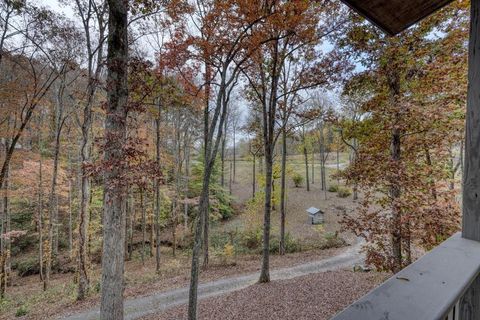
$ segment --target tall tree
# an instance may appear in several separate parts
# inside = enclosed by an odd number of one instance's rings
[[[314,45],[319,43],[324,36],[339,26],[333,21],[320,21],[321,16],[334,8],[333,4],[326,2],[315,4],[309,1],[301,2],[286,2],[280,1],[266,4],[262,9],[265,16],[269,17],[261,30],[264,44],[252,57],[248,66],[243,72],[249,84],[251,100],[255,101],[254,106],[259,106],[262,122],[262,131],[265,159],[265,197],[262,260],[262,268],[259,282],[270,282],[269,266],[271,213],[272,205],[273,162],[274,151],[279,132],[276,128],[279,101],[291,93],[325,84],[330,72],[324,72],[328,67],[335,68],[337,67],[327,55],[319,54],[313,54]],[[282,93],[280,89],[282,72],[288,59],[294,60],[299,57],[306,58],[302,68],[304,72],[300,80],[301,84],[294,87],[287,87]]]
[[[362,20],[353,18],[348,31],[343,33],[341,48],[351,52],[367,68],[361,73],[368,83],[373,83],[371,95],[362,108],[370,116],[363,121],[370,121],[369,130],[363,132],[357,158],[349,170],[348,176],[354,181],[359,181],[366,193],[362,214],[355,220],[347,219],[353,230],[367,238],[367,260],[379,267],[396,272],[412,261],[411,248],[413,239],[419,239],[428,248],[448,236],[458,228],[459,212],[452,193],[440,183],[445,180],[445,147],[450,145],[450,133],[439,128],[451,128],[456,118],[450,108],[441,109],[437,102],[442,100],[441,95],[426,96],[421,88],[432,79],[428,76],[434,66],[437,58],[442,56],[442,41],[447,34],[430,37],[433,31],[452,24],[451,16],[458,16],[465,4],[456,4],[448,7],[404,33],[402,38],[389,38],[373,29],[361,30]],[[372,193],[380,193],[381,197],[371,197]],[[434,221],[442,221],[441,227]],[[426,207],[417,205],[429,203]]]
[[[76,0],[73,5],[76,15],[80,18],[82,25],[86,43],[85,50],[87,65],[87,83],[82,100],[83,107],[77,121],[81,129],[80,160],[80,203],[78,215],[78,235],[77,270],[79,277],[79,283],[77,293],[77,299],[82,301],[85,297],[89,288],[88,259],[88,249],[89,237],[88,233],[90,212],[89,213],[90,196],[91,192],[90,179],[85,168],[91,160],[91,130],[93,118],[93,107],[95,103],[96,94],[101,81],[101,75],[104,65],[104,48],[105,36],[107,25],[107,14],[108,7],[107,2],[103,1],[89,0]]]
[[[107,63],[108,75],[107,79],[108,99],[105,123],[105,142],[104,161],[109,165],[104,168],[105,191],[102,272],[101,318],[106,320],[110,319],[121,320],[124,314],[123,302],[124,280],[125,212],[126,203],[125,199],[126,189],[122,181],[124,177],[124,161],[126,142],[126,136],[128,89],[128,2],[121,0],[108,0],[108,44]]]

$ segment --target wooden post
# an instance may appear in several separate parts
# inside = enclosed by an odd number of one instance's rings
[[[469,49],[468,91],[466,121],[465,154],[465,168],[463,181],[464,185],[463,190],[463,217],[462,236],[468,239],[480,241],[480,0],[471,0],[471,19]]]
[[[463,180],[463,212],[462,237],[480,242],[480,0],[471,0],[471,18],[470,29],[469,52],[468,87],[466,122],[465,151],[465,168]],[[460,301],[460,320],[471,320],[480,318],[480,282],[480,278],[478,275],[476,279],[472,284]]]

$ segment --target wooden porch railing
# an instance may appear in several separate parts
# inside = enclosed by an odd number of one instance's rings
[[[480,242],[464,239],[460,234],[456,234],[420,259],[397,274],[334,317],[333,320],[472,320],[480,319]]]

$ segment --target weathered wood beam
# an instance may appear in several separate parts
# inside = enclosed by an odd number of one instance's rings
[[[464,238],[480,241],[480,0],[471,0],[471,23],[469,47],[468,95],[467,102],[465,148],[465,165],[463,183],[463,223],[462,234]]]
[[[385,32],[391,35],[396,35],[426,17],[453,1],[451,0],[367,0],[341,0],[346,4],[356,11]]]

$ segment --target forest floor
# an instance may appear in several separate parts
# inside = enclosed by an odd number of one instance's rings
[[[354,213],[357,205],[351,198],[340,198],[334,193],[321,191],[318,179],[311,186],[311,191],[307,192],[305,187],[295,188],[289,177],[287,195],[287,231],[302,248],[296,252],[281,256],[273,254],[271,258],[271,266],[272,270],[292,267],[340,255],[351,247],[337,247],[327,248],[316,245],[325,239],[326,234],[336,233],[349,244],[354,244],[356,239],[352,234],[341,231],[340,219],[344,213]],[[72,274],[53,274],[50,288],[44,292],[37,275],[12,279],[12,286],[8,289],[7,298],[0,301],[0,319],[19,319],[22,314],[24,319],[51,319],[67,313],[72,314],[91,309],[98,303],[100,283],[100,267],[93,263],[91,270],[91,293],[85,301],[75,302],[76,289]],[[126,286],[125,295],[127,299],[149,295],[170,290],[182,288],[188,285],[190,266],[190,250],[177,250],[177,254],[174,258],[170,247],[162,247],[162,265],[160,274],[155,273],[155,262],[153,258],[146,259],[145,263],[141,262],[137,254],[134,259],[126,263]],[[226,258],[212,249],[209,267],[201,272],[200,283],[206,283],[229,278],[254,274],[260,270],[260,255],[256,252],[244,253]],[[227,234],[233,230],[244,228],[249,218],[243,211],[244,205],[251,196],[251,161],[237,161],[237,178],[232,188],[238,214],[226,222],[219,222],[212,224],[211,235]],[[325,211],[325,224],[321,227],[311,225],[305,212],[312,205]],[[304,173],[305,167],[300,159],[289,159],[289,166],[299,173]],[[275,211],[272,214],[272,235],[279,232],[279,213]],[[332,162],[328,164],[328,175],[335,171],[336,163]],[[315,174],[319,176],[319,164],[315,168]],[[329,185],[337,183],[329,180]]]
[[[274,281],[267,284],[256,284],[246,288],[223,295],[207,298],[199,302],[198,309],[198,319],[205,320],[280,320],[326,320],[342,310],[385,280],[388,275],[381,273],[356,273],[345,270],[336,270],[311,274],[291,279]],[[161,312],[143,317],[142,320],[181,320],[187,318],[187,305],[182,305],[170,309],[165,312]]]
[[[298,277],[314,273],[337,270],[344,268],[350,268],[355,265],[362,263],[363,258],[360,252],[362,243],[358,242],[339,254],[329,258],[314,261],[286,268],[276,269],[271,272],[271,277],[272,281],[292,279]],[[134,319],[157,312],[164,311],[176,306],[184,304],[188,302],[188,286],[181,288],[130,299],[125,302],[125,319]],[[259,276],[259,272],[203,283],[199,288],[199,300],[229,293],[254,285],[258,280]],[[71,315],[62,319],[68,320],[81,320],[98,319],[99,313],[98,308],[89,311]],[[180,319],[175,316],[170,319]],[[222,317],[211,319],[224,319]]]

